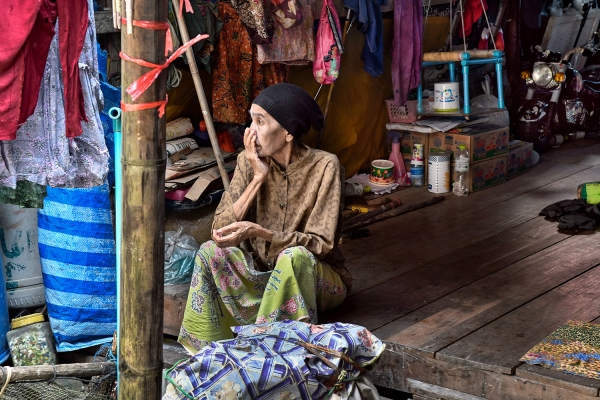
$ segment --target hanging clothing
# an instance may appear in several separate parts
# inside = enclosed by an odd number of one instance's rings
[[[99,113],[103,103],[99,80],[97,58],[96,33],[94,19],[93,0],[88,0],[87,16],[88,26],[83,49],[78,59],[78,67],[87,122],[77,122],[83,135],[67,139],[66,134],[70,120],[65,114],[66,110],[59,47],[59,35],[55,35],[50,46],[35,111],[19,129],[15,140],[7,141],[0,141],[0,186],[15,188],[18,180],[26,180],[42,185],[48,185],[54,187],[88,187],[101,185],[107,177],[109,156],[104,137]],[[59,30],[62,19],[56,23]]]
[[[273,21],[270,8],[271,5],[269,0],[232,0],[231,4],[239,15],[253,43],[258,44],[269,44],[271,43],[274,30]]]
[[[178,340],[191,355],[196,354],[209,342],[233,338],[231,328],[235,326],[288,320],[300,320],[316,324],[318,313],[338,306],[345,298],[347,293],[346,288],[339,275],[334,272],[328,264],[321,262],[304,247],[291,247],[281,252],[272,270],[261,272],[256,269],[257,265],[249,253],[235,247],[220,249],[212,240],[203,244],[196,255],[193,275],[180,333]]]
[[[183,14],[188,31],[189,37],[193,38],[200,34],[209,34],[208,38],[192,45],[193,52],[198,65],[204,67],[208,73],[212,73],[211,60],[211,54],[218,39],[223,24],[218,15],[218,9],[215,3],[207,2],[199,2],[192,1],[190,3],[194,12],[193,13],[185,12]],[[169,21],[174,29],[171,31],[176,34],[179,43],[183,43],[178,27],[178,22],[176,16],[177,10],[175,10],[171,2],[169,2]],[[187,57],[183,56],[183,62],[188,63]]]
[[[484,10],[488,11],[488,6],[485,0],[466,0],[464,7],[464,13],[463,17],[464,25],[464,36],[468,37],[471,33],[473,25],[483,16]],[[459,37],[463,38],[463,33],[461,28],[459,26]]]
[[[57,15],[57,8],[56,3],[50,0],[5,0],[0,15],[0,25],[9,36],[0,41],[0,140],[11,140],[15,138],[18,127],[33,113],[38,99],[39,90],[50,44],[55,33],[54,26]]]
[[[83,107],[83,100],[78,70],[78,62],[88,24],[87,11],[88,6],[86,0],[23,0],[7,0],[7,4],[3,3],[3,11],[0,15],[0,24],[6,32],[10,33],[5,40],[0,41],[0,140],[15,140],[17,130],[35,110],[42,78],[50,44],[55,34],[55,24],[58,14],[63,22],[58,32],[65,99],[66,114],[68,118],[66,134],[70,138],[81,134],[80,121],[86,119]]]
[[[396,105],[401,106],[407,102],[410,90],[417,87],[421,81],[422,51],[423,30],[422,11],[422,0],[396,0],[394,4],[394,35],[392,45],[392,82],[394,93],[394,100]]]
[[[386,0],[344,0],[344,6],[352,10],[354,13],[352,18],[358,21],[357,29],[361,32],[365,34],[365,43],[361,57],[364,63],[364,70],[374,77],[377,77],[383,73],[383,20],[380,6],[388,4]]]
[[[74,137],[82,134],[81,121],[88,122],[85,109],[79,70],[79,61],[83,48],[88,28],[88,9],[93,9],[93,3],[89,8],[87,0],[57,0],[58,14],[61,21],[58,31],[60,54],[60,62],[62,71],[64,92],[64,101],[66,121],[66,137]]]
[[[256,48],[252,43],[239,15],[232,6],[224,2],[218,2],[219,15],[224,24],[214,51],[216,62],[213,76],[212,101],[213,105],[213,117],[216,121],[227,123],[245,124],[249,119],[249,110],[253,99],[266,87],[276,83],[286,82],[287,78],[287,67],[281,64],[272,64],[261,66],[257,60]]]
[[[300,23],[287,29],[279,20],[275,20],[275,31],[270,45],[257,45],[258,60],[261,64],[270,63],[284,63],[288,65],[304,65],[315,60],[314,21],[314,12],[315,0],[303,0],[299,2],[302,19]]]
[[[380,399],[376,392],[367,397],[355,394],[353,389],[365,367],[373,365],[384,351],[385,344],[365,328],[357,325],[341,323],[314,325],[296,321],[284,321],[260,325],[233,328],[238,338],[232,340],[217,342],[203,348],[191,358],[173,368],[168,374],[168,385],[163,400],[206,399],[328,399],[328,393],[338,380],[338,375],[342,370],[346,377],[330,399],[347,400],[352,393],[355,399]],[[307,347],[326,348],[317,355]]]

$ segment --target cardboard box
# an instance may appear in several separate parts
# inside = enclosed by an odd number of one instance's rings
[[[507,166],[507,156],[500,156],[495,158],[469,165],[469,170],[467,174],[467,180],[469,188],[469,192],[476,192],[498,184],[505,183],[507,178],[506,170]],[[456,181],[456,173],[453,162],[451,167],[452,173],[452,182]]]
[[[503,155],[508,153],[508,148],[509,128],[486,123],[470,126],[467,132],[438,132],[429,134],[429,151],[453,151],[452,160],[458,153],[460,145],[465,145],[469,154],[471,164]]]
[[[401,142],[401,153],[412,156],[413,148],[413,144],[418,143],[423,144],[424,160],[427,160],[428,151],[429,147],[429,134],[427,133],[414,132],[404,131]]]
[[[533,148],[533,143],[519,141],[519,142],[509,147],[507,171],[507,179],[510,179],[533,168],[532,156]],[[518,141],[514,141],[510,143],[517,142]]]

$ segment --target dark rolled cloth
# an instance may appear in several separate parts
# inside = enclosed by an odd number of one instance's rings
[[[317,130],[323,129],[324,118],[319,106],[313,98],[308,93],[298,86],[287,83],[280,83],[265,88],[255,99],[253,103],[261,107],[268,113],[295,138],[299,138],[303,134],[307,133],[311,126]]]

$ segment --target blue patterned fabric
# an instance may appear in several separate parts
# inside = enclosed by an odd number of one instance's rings
[[[262,399],[322,399],[331,389],[331,378],[337,378],[337,372],[299,343],[308,343],[344,353],[362,367],[373,364],[384,350],[384,344],[363,327],[351,324],[337,323],[322,325],[312,325],[304,322],[288,320],[260,325],[237,326],[231,329],[238,335],[236,339],[213,342],[187,361],[173,368],[167,375],[169,384],[162,400],[182,400],[188,398],[207,400],[222,398],[234,398],[239,400]],[[353,378],[360,376],[360,371],[349,363],[324,351],[322,354],[337,367],[347,372],[343,384],[335,393],[342,399],[347,399],[353,385]]]
[[[108,184],[98,187],[79,189],[65,189],[47,188],[48,193],[43,207],[38,214],[38,232],[39,247],[49,320],[56,340],[58,351],[69,351],[110,342],[116,329],[116,256]]]

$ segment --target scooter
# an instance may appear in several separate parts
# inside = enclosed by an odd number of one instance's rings
[[[517,112],[517,135],[520,139],[534,143],[534,147],[538,150],[543,150],[551,146],[558,147],[567,139],[575,139],[598,135],[600,110],[596,110],[600,105],[600,65],[587,67],[584,75],[572,68],[569,62],[571,55],[579,53],[588,56],[593,55],[589,49],[578,47],[568,51],[562,59],[559,52],[544,51],[540,46],[536,46],[532,71],[526,70],[521,73],[521,77],[525,82],[528,88],[526,99]]]

